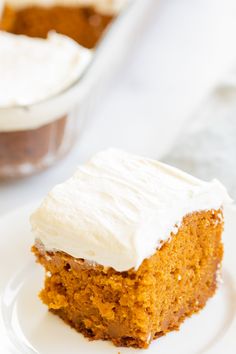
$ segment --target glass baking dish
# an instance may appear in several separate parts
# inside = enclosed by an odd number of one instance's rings
[[[8,108],[0,108],[0,179],[18,178],[30,175],[49,167],[68,152],[81,131],[83,124],[88,118],[94,108],[94,102],[98,100],[100,94],[105,84],[128,51],[131,43],[142,29],[142,23],[144,16],[150,12],[150,6],[153,0],[129,0],[126,7],[121,12],[111,23],[94,50],[93,59],[80,78],[67,89],[54,96],[40,102],[25,106],[16,106]]]

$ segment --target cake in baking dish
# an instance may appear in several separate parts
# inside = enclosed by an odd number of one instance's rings
[[[153,160],[136,156],[114,149],[110,149],[95,155],[88,163],[79,167],[72,178],[54,188],[30,218],[35,239],[33,250],[38,262],[47,270],[44,288],[39,295],[50,311],[90,339],[111,340],[116,346],[130,346],[140,348],[147,348],[152,340],[178,328],[184,319],[203,308],[210,297],[215,293],[223,252],[221,237],[223,229],[223,206],[231,201],[224,187],[216,180],[209,182],[202,181],[174,168]]]
[[[15,34],[22,34],[34,37],[46,38],[49,31],[53,30],[61,34],[66,35],[75,40],[80,44],[90,49],[96,46],[107,27],[124,6],[127,0],[38,0],[5,0],[2,17],[0,21],[0,28]]]

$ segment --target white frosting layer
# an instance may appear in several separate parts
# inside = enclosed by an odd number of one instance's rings
[[[54,33],[50,33],[47,39],[39,39],[15,35],[0,31],[0,107],[9,107],[17,105],[26,105],[38,102],[51,97],[67,88],[80,77],[91,60],[92,52],[84,48],[68,37]]]
[[[10,5],[14,7],[15,8],[23,8],[27,6],[37,5],[40,6],[51,6],[55,5],[74,6],[91,6],[95,8],[98,12],[106,14],[115,14],[119,13],[129,0],[19,0],[6,0],[5,3]]]
[[[133,267],[137,269],[144,259],[154,254],[156,250],[161,247],[161,243],[168,240],[171,232],[176,232],[184,216],[193,212],[212,209],[218,209],[231,201],[223,185],[216,180],[205,182],[191,176],[177,169],[156,161],[136,156],[117,150],[111,149],[97,154],[86,164],[78,168],[74,176],[62,184],[56,186],[47,196],[40,207],[31,217],[31,222],[36,240],[40,240],[48,251],[61,250],[75,257],[97,262],[102,265],[112,267],[118,271],[124,271]]]

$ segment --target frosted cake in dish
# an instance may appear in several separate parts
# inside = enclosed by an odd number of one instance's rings
[[[6,179],[20,177],[34,173],[47,167],[60,158],[71,148],[75,138],[76,124],[75,115],[69,105],[63,111],[58,108],[45,110],[44,105],[56,96],[72,87],[83,75],[92,60],[92,51],[85,48],[66,36],[51,32],[46,39],[32,38],[22,35],[15,35],[0,30],[0,140],[0,179]],[[35,104],[42,104],[38,114],[33,115]],[[14,114],[10,112],[15,109]]]
[[[52,312],[90,339],[111,340],[116,346],[130,346],[140,348],[147,348],[152,340],[178,328],[184,319],[203,308],[210,297],[214,295],[217,285],[217,278],[223,255],[223,249],[221,238],[224,223],[223,207],[231,201],[224,187],[216,180],[206,183],[179,170],[156,161],[133,155],[113,149],[98,153],[84,165],[80,166],[70,179],[52,189],[40,206],[30,218],[35,239],[33,250],[38,262],[43,265],[46,271],[45,285],[40,295],[42,300]]]
[[[91,59],[94,55],[94,51],[110,23],[117,17],[130,0],[0,0],[0,145],[0,180],[14,179],[31,175],[51,166],[65,155],[71,148],[79,133],[79,128],[87,110],[80,108],[88,90],[92,90],[92,83],[98,79],[94,73],[88,81],[82,81],[82,77]]]

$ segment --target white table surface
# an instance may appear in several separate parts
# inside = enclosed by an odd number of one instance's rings
[[[179,133],[185,130],[185,125],[191,123],[190,119],[197,108],[221,78],[236,62],[236,48],[235,44],[236,24],[236,0],[161,0],[158,12],[154,14],[133,52],[111,83],[106,95],[102,100],[94,116],[69,156],[52,168],[36,176],[15,182],[0,184],[0,215],[44,196],[52,186],[68,177],[75,169],[77,164],[83,161],[96,151],[110,146],[114,146],[157,158],[161,158],[171,146],[169,142],[175,141]],[[161,133],[156,131],[157,119],[163,119],[163,128]],[[179,124],[174,124],[177,117]],[[170,131],[170,121],[172,127]]]

